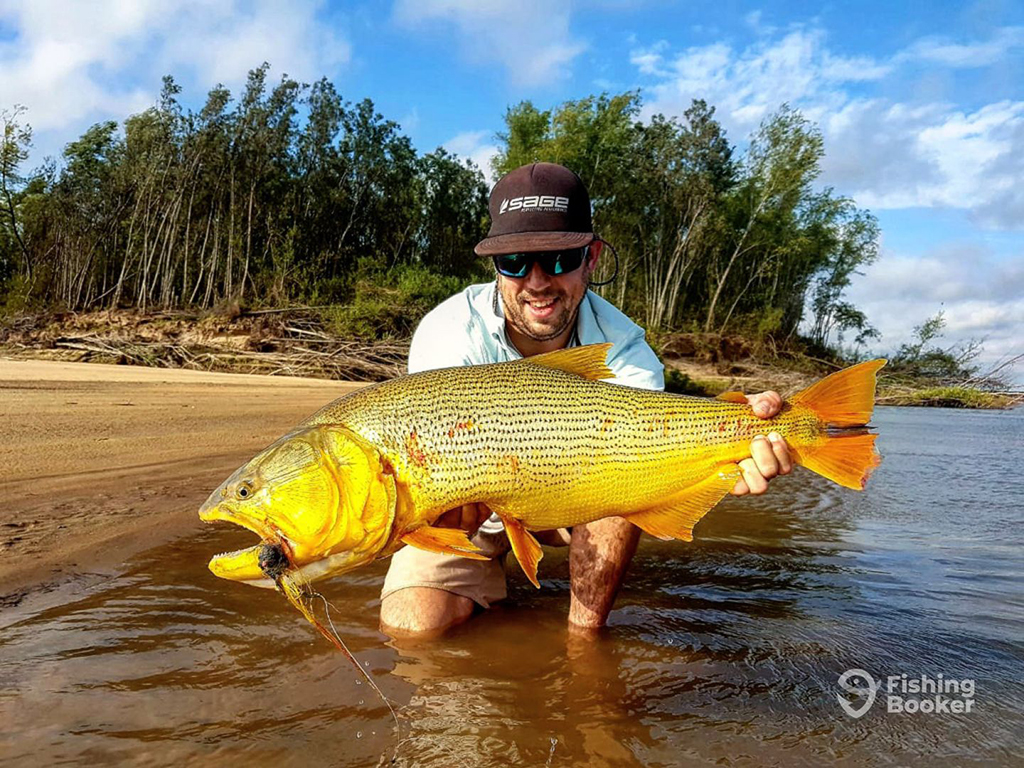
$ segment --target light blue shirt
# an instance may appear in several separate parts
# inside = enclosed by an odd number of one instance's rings
[[[522,358],[521,354],[507,337],[502,302],[495,283],[473,285],[444,301],[425,316],[415,331],[411,344],[408,365],[409,373],[448,367],[503,362]],[[644,331],[613,305],[589,290],[580,304],[575,337],[580,345],[612,342],[606,365],[615,373],[614,383],[639,388],[664,390],[664,368],[658,357],[646,342]],[[479,528],[483,533],[499,533],[504,527],[496,514]]]
[[[409,354],[408,373],[440,368],[510,361],[522,358],[521,354],[507,337],[502,302],[495,283],[473,285],[444,301],[424,317],[414,333]],[[613,344],[606,363],[616,376],[611,381],[617,384],[655,390],[664,390],[664,367],[645,339],[644,330],[609,302],[589,290],[580,304],[575,337],[580,345],[609,342]]]

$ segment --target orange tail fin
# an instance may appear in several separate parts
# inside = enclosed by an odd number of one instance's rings
[[[886,364],[886,360],[880,359],[859,364],[835,373],[791,397],[789,403],[806,407],[815,412],[821,421],[838,430],[829,434],[821,444],[791,449],[797,463],[845,487],[862,490],[870,474],[881,461],[874,447],[876,435],[868,434],[862,429],[870,420],[873,410],[877,371]],[[847,435],[842,432],[849,428]]]

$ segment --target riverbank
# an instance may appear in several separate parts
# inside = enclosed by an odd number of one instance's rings
[[[409,344],[407,338],[379,339],[346,335],[351,325],[337,323],[339,308],[331,306],[243,311],[237,308],[215,313],[109,311],[28,316],[0,321],[0,358],[96,363],[251,374],[281,375],[363,382],[389,379],[404,373]],[[814,358],[796,348],[766,354],[761,344],[739,335],[677,333],[652,336],[650,341],[665,363],[667,389],[678,393],[711,396],[730,390],[753,392],[771,389],[790,395],[843,366],[839,362]],[[895,376],[883,369],[876,399],[878,404],[993,409],[1011,408],[1024,402],[1024,393],[987,391],[976,387],[935,387],[935,382]]]
[[[321,406],[359,385],[324,380],[47,361],[18,361],[0,358],[0,517],[0,608],[16,604],[32,591],[82,571],[94,571],[123,562],[129,555],[200,526],[196,511],[208,495],[236,467]]]

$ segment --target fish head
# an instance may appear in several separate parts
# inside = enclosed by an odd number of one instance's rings
[[[396,500],[395,482],[388,465],[373,445],[344,426],[321,425],[296,429],[275,442],[235,472],[214,491],[200,509],[199,516],[203,521],[228,521],[255,532],[262,543],[249,548],[215,556],[209,563],[210,570],[221,578],[272,587],[281,572],[295,573],[309,581],[349,570],[374,559],[387,542],[394,520]],[[280,552],[285,557],[267,555],[271,552]]]

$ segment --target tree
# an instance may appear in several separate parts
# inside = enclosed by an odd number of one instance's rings
[[[877,331],[870,326],[864,314],[842,299],[843,293],[860,267],[869,265],[877,258],[879,229],[877,221],[870,213],[856,209],[851,200],[843,198],[832,202],[828,217],[829,237],[823,254],[824,258],[814,286],[811,303],[814,320],[811,336],[813,341],[821,347],[827,347],[831,332],[853,330],[857,331],[856,344],[863,344],[868,338],[877,338]]]
[[[12,110],[0,110],[0,192],[2,208],[9,227],[8,231],[17,244],[20,253],[22,268],[25,278],[31,282],[33,275],[32,257],[22,235],[15,199],[20,187],[24,185],[26,180],[20,175],[20,166],[27,159],[31,143],[31,130],[30,126],[20,124],[19,120],[26,108],[16,105]],[[0,277],[12,269],[11,257],[6,256],[0,250]]]
[[[420,239],[420,260],[429,268],[443,274],[465,276],[472,276],[478,272],[480,260],[473,252],[474,245],[485,236],[487,229],[487,188],[481,172],[472,164],[464,165],[457,158],[440,147],[432,153],[423,156],[420,161],[419,176],[422,180],[422,219]]]
[[[716,311],[728,285],[741,298],[754,282],[761,278],[780,254],[779,246],[787,239],[784,231],[791,223],[798,206],[809,190],[810,183],[820,174],[819,162],[824,150],[821,133],[798,112],[783,104],[780,110],[764,121],[753,137],[742,166],[743,177],[737,186],[727,212],[733,232],[730,244],[710,264],[709,276],[712,286],[704,327],[707,332],[715,327]]]

